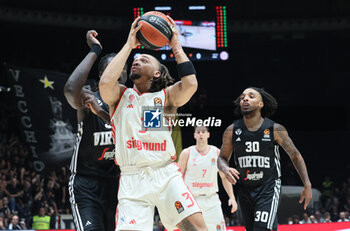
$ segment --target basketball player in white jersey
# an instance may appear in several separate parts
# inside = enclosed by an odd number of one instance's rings
[[[199,126],[195,128],[194,137],[196,141],[196,145],[191,146],[183,150],[180,155],[178,163],[186,183],[195,197],[201,209],[207,227],[209,231],[226,230],[224,217],[221,206],[221,202],[217,193],[218,189],[217,177],[218,173],[217,160],[220,150],[216,147],[207,143],[210,136],[208,128],[204,126]],[[237,204],[234,196],[232,184],[228,181],[223,173],[219,171],[223,186],[229,197],[228,205],[232,206],[231,211],[233,214],[237,209]]]
[[[157,207],[161,220],[169,231],[175,227],[185,230],[207,230],[202,214],[196,201],[183,180],[179,167],[172,161],[176,154],[170,131],[166,128],[150,131],[143,123],[146,119],[151,123],[159,123],[160,111],[152,111],[152,118],[147,117],[151,112],[144,109],[145,106],[158,106],[164,111],[164,115],[175,114],[177,108],[188,102],[197,89],[197,81],[194,67],[184,52],[180,44],[174,21],[169,17],[173,31],[173,36],[169,44],[172,48],[177,64],[178,74],[181,80],[172,85],[173,80],[165,66],[152,56],[147,54],[140,55],[133,61],[129,77],[134,83],[133,88],[128,88],[123,85],[119,84],[117,80],[132,50],[140,44],[136,38],[136,33],[142,25],[137,26],[138,18],[132,23],[127,42],[106,68],[100,79],[99,87],[102,98],[109,106],[111,119],[112,130],[115,134],[115,143],[116,147],[115,160],[120,167],[121,173],[118,197],[118,204],[116,216],[116,230],[136,230],[151,231],[153,226],[154,208]]]

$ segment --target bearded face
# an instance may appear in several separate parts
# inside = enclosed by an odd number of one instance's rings
[[[248,115],[258,110],[263,107],[262,99],[259,93],[253,89],[247,89],[241,94],[240,99],[240,105],[241,111],[243,115]]]
[[[131,72],[129,75],[129,79],[133,81],[138,79],[142,77],[141,76],[139,73]]]

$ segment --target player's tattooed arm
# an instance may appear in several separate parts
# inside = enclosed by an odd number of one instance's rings
[[[226,178],[230,183],[235,184],[239,178],[239,172],[235,169],[230,167],[228,162],[230,158],[233,151],[232,137],[233,133],[233,124],[231,124],[231,125],[227,127],[223,135],[222,141],[222,145],[220,149],[220,153],[218,159],[218,168],[224,173]]]
[[[276,123],[275,122],[274,129],[274,136],[276,141],[286,152],[289,156],[300,176],[304,184],[304,185],[311,184],[309,180],[307,171],[305,163],[303,158],[299,151],[295,146],[293,142],[289,136],[287,131],[285,127],[280,124]]]
[[[302,195],[300,199],[300,203],[305,199],[304,208],[305,210],[312,197],[311,184],[308,174],[305,162],[302,156],[299,151],[295,146],[293,142],[289,136],[287,131],[284,126],[281,125],[277,123],[275,123],[274,128],[274,134],[275,140],[286,152],[289,156],[304,185],[304,189],[302,193]]]

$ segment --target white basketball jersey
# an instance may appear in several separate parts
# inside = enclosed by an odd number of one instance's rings
[[[122,94],[122,95],[111,118],[111,122],[113,134],[115,141],[115,160],[123,172],[123,167],[132,167],[157,166],[167,162],[175,156],[176,158],[176,152],[171,135],[171,129],[160,129],[156,131],[147,131],[147,129],[143,129],[143,106],[165,106],[166,98],[166,93],[164,89],[160,91],[152,93],[147,93],[139,94],[134,88],[126,88]]]
[[[186,183],[195,197],[201,194],[210,195],[218,192],[217,176],[218,174],[217,161],[219,150],[217,147],[210,145],[210,149],[207,153],[201,154],[197,151],[196,146],[189,147],[189,154],[186,169],[184,176],[185,183]]]

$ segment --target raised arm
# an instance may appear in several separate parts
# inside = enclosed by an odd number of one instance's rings
[[[274,125],[274,134],[275,140],[286,152],[289,156],[304,185],[304,189],[303,190],[300,198],[299,203],[302,203],[305,199],[304,208],[305,210],[307,206],[311,200],[312,196],[312,189],[311,182],[310,182],[307,170],[306,165],[302,156],[298,150],[289,136],[287,131],[284,126],[276,123]]]
[[[179,157],[178,164],[180,168],[182,175],[185,176],[187,165],[189,154],[189,149],[187,148],[185,149],[181,152]]]
[[[86,35],[87,43],[90,48],[92,48],[90,51],[77,67],[75,69],[67,81],[64,87],[64,94],[68,102],[73,108],[78,110],[84,107],[83,97],[84,95],[84,91],[83,87],[85,84],[91,69],[95,62],[98,56],[97,53],[100,53],[102,48],[100,42],[96,38],[99,34],[94,30],[89,30]]]
[[[182,47],[179,41],[178,35],[178,31],[176,29],[176,25],[174,21],[167,15],[172,24],[171,26],[173,30],[173,35],[171,40],[169,44],[172,48],[177,64],[178,72],[180,76],[181,80],[175,83],[174,85],[167,87],[166,92],[167,90],[168,99],[167,101],[169,106],[179,107],[184,105],[189,101],[196,91],[198,87],[195,71],[193,65],[189,60]]]
[[[232,137],[233,129],[233,124],[231,124],[231,125],[227,127],[223,135],[222,141],[222,145],[220,151],[220,153],[218,159],[218,166],[219,170],[223,172],[230,183],[235,184],[239,178],[239,173],[236,169],[229,167],[228,163],[230,158],[233,151]]]
[[[136,32],[140,29],[142,25],[137,26],[138,17],[134,21],[131,26],[127,41],[123,47],[107,66],[101,77],[99,84],[99,88],[101,96],[104,102],[108,104],[110,108],[110,112],[113,112],[113,110],[120,97],[122,90],[125,89],[125,86],[119,84],[118,80],[123,70],[123,68],[131,52],[135,47],[139,45],[139,43],[136,38]]]

